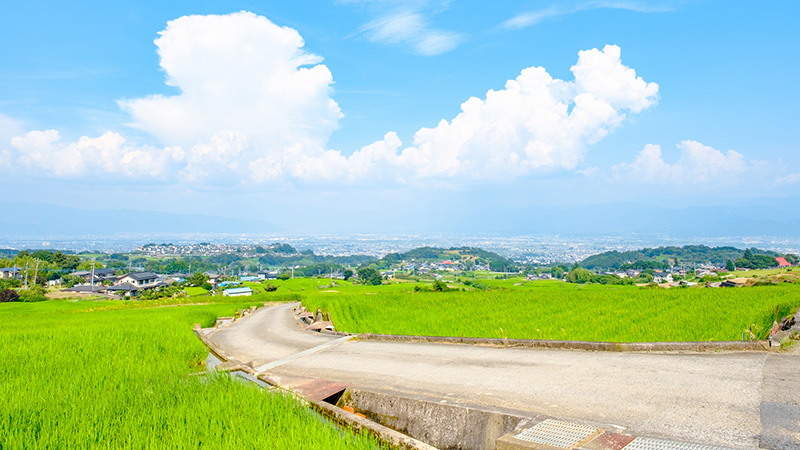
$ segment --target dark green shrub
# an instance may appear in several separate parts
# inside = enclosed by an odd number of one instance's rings
[[[15,302],[19,301],[19,295],[16,290],[8,289],[0,290],[0,303],[7,302]]]

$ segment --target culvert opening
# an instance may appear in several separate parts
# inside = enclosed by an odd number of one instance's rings
[[[337,405],[337,404],[344,394],[347,389],[345,388],[344,388],[327,397],[323,399],[323,402],[325,402],[332,405]]]

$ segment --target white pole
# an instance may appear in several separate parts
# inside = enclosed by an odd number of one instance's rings
[[[36,282],[38,275],[38,271],[39,261],[37,258],[36,262],[35,273],[33,282],[35,286]]]

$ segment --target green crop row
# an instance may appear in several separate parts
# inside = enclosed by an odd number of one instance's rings
[[[634,287],[599,287],[582,289],[555,283],[543,283],[541,290],[528,285],[510,289],[484,291],[426,292],[411,293],[390,291],[369,295],[345,291],[323,295],[309,295],[303,302],[310,311],[319,307],[331,312],[337,330],[355,333],[378,333],[410,335],[629,342],[740,340],[743,332],[750,329],[760,338],[764,338],[771,327],[777,306],[781,317],[797,309],[800,304],[800,286],[793,284],[747,288],[711,289],[642,289]]]
[[[146,448],[197,449],[286,448],[323,449],[378,448],[378,444],[369,437],[342,432],[323,420],[293,397],[261,389],[225,375],[202,376],[207,349],[192,333],[193,323],[210,326],[217,318],[265,301],[261,296],[218,304],[163,307],[145,302],[87,302],[49,301],[36,304],[0,304],[0,449],[139,449]]]

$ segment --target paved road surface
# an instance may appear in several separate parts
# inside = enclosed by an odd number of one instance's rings
[[[540,414],[607,427],[618,425],[633,434],[745,449],[767,448],[797,450],[800,446],[800,388],[798,381],[800,355],[784,355],[761,352],[687,353],[682,354],[614,353],[545,349],[495,348],[461,345],[350,340],[333,342],[337,338],[303,330],[292,315],[293,304],[264,308],[210,336],[213,341],[238,360],[260,366],[271,363],[267,373],[279,376],[305,376],[349,383],[361,388],[424,396],[456,403],[483,405]],[[302,357],[290,357],[304,351]]]

